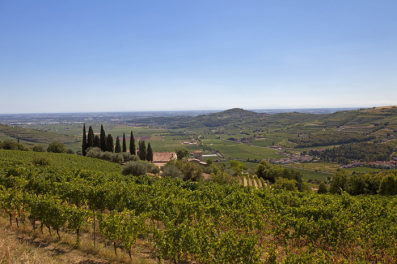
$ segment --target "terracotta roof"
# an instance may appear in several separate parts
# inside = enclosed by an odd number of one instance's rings
[[[200,151],[194,151],[194,153],[203,153]]]
[[[168,162],[169,160],[176,159],[177,156],[175,152],[154,152],[153,155],[153,162],[163,161],[164,162]]]

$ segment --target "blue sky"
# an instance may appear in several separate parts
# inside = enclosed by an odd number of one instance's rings
[[[367,107],[397,104],[397,1],[344,1],[340,0],[330,1],[266,1],[171,0],[121,1],[77,1],[73,0],[23,1],[0,0],[0,113],[82,112],[221,109],[237,107],[249,109],[347,107]]]

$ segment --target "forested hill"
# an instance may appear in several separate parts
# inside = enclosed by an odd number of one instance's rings
[[[231,126],[235,125],[239,126],[243,126],[247,125],[253,128],[261,128],[261,127],[299,130],[299,128],[308,127],[327,129],[336,129],[342,127],[351,127],[360,126],[363,128],[375,128],[388,126],[396,124],[397,112],[397,107],[393,107],[373,108],[348,111],[341,111],[330,114],[311,114],[294,112],[288,113],[282,113],[271,115],[264,113],[258,113],[238,108],[235,108],[220,112],[207,115],[202,115],[194,117],[181,116],[175,117],[157,117],[131,120],[130,123],[146,125],[164,126],[168,128],[197,128]]]

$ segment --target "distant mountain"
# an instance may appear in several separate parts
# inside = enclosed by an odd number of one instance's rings
[[[223,118],[234,117],[256,116],[263,116],[263,114],[259,114],[259,113],[239,108],[233,108],[228,110],[216,113],[210,114],[209,113],[208,117],[219,117]]]

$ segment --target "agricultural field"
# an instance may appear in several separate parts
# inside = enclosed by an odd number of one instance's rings
[[[307,169],[320,171],[322,172],[335,173],[339,170],[345,170],[349,172],[349,173],[358,172],[362,173],[369,172],[381,172],[382,170],[377,168],[363,167],[350,168],[346,169],[341,169],[340,164],[332,163],[321,162],[317,163],[303,163],[290,165],[297,168],[303,168]]]
[[[8,229],[21,229],[28,239],[47,236],[47,243],[58,243],[102,257],[115,262],[120,262],[155,263],[160,261],[178,263],[302,263],[395,263],[397,237],[395,235],[397,210],[397,199],[393,196],[374,195],[370,196],[351,196],[347,193],[322,195],[312,192],[293,192],[280,189],[274,190],[251,176],[240,178],[240,184],[222,185],[212,182],[186,182],[176,179],[145,176],[133,177],[114,173],[95,171],[74,172],[82,166],[95,167],[82,161],[90,159],[80,157],[80,163],[68,163],[65,155],[57,154],[69,167],[54,167],[32,166],[26,152],[21,152],[19,161],[15,152],[10,151],[11,161],[7,161],[2,150],[0,162],[4,165],[0,171],[0,209],[2,213],[0,224]],[[40,232],[40,226],[46,227]],[[145,254],[139,254],[144,248]]]
[[[22,164],[26,166],[33,166],[33,159],[36,157],[42,157],[47,158],[51,161],[48,167],[58,169],[71,169],[96,171],[100,172],[115,173],[119,174],[122,170],[122,166],[118,164],[107,161],[102,160],[93,158],[85,157],[73,154],[61,154],[57,153],[37,152],[29,151],[7,150],[0,149],[0,164],[5,164],[9,163],[14,164]]]
[[[273,158],[280,158],[280,155],[275,154],[277,151],[269,148],[253,146],[245,144],[226,141],[215,139],[202,139],[201,142],[212,149],[218,151],[227,157],[239,159],[250,159],[254,160],[255,159],[259,160]]]

